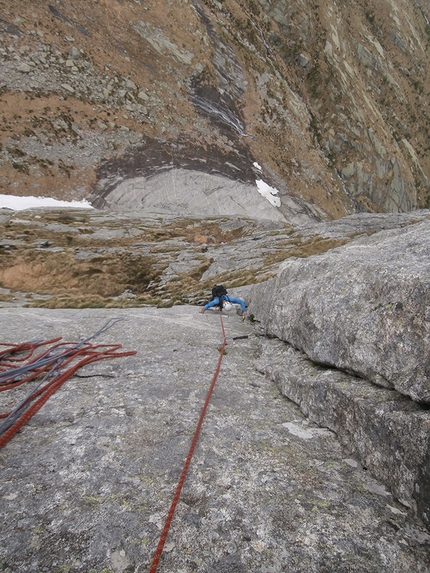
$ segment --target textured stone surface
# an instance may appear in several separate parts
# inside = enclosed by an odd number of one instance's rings
[[[3,256],[0,271],[0,282],[4,289],[14,289],[0,296],[0,306],[10,305],[37,304],[38,298],[53,295],[66,297],[68,306],[76,306],[79,302],[70,300],[75,296],[93,294],[99,296],[98,306],[113,302],[107,297],[107,291],[118,297],[126,288],[139,296],[145,285],[145,294],[152,297],[151,304],[172,304],[176,301],[200,303],[210,292],[214,282],[225,282],[229,285],[250,284],[277,274],[280,262],[294,256],[304,257],[329,250],[340,244],[357,241],[359,237],[385,229],[398,229],[429,217],[429,210],[403,214],[359,214],[326,223],[308,222],[293,228],[288,224],[278,221],[230,218],[182,219],[169,216],[145,217],[142,213],[117,211],[37,209],[15,212],[0,209],[0,252]],[[135,257],[135,262],[150,256],[153,273],[150,285],[144,283],[144,276],[139,276],[135,282],[128,272],[124,273],[119,263],[124,256]],[[149,302],[136,300],[136,305]],[[133,264],[133,269],[139,269],[139,265]]]
[[[335,432],[341,441],[361,462],[374,475],[385,484],[396,497],[409,506],[430,526],[430,412],[393,390],[379,388],[368,381],[351,376],[342,372],[317,366],[288,344],[280,341],[264,341],[260,369],[277,383],[283,394],[296,403],[310,420]]]
[[[212,175],[199,171],[179,169],[171,169],[166,172],[153,176],[148,179],[142,177],[130,179],[117,185],[114,190],[104,197],[105,206],[110,210],[140,212],[147,215],[154,214],[159,214],[183,217],[233,216],[286,222],[285,216],[267,200],[260,195],[256,184],[242,182],[219,175]],[[289,220],[296,223],[310,220],[309,216],[302,209],[300,214],[289,209]]]
[[[85,198],[97,187],[99,166],[106,160],[119,159],[132,153],[141,142],[150,138],[168,154],[173,149],[170,160],[186,159],[180,144],[185,141],[198,150],[198,159],[208,162],[213,149],[220,157],[242,148],[247,169],[234,173],[240,183],[257,160],[263,180],[280,191],[281,211],[287,217],[290,205],[299,203],[321,220],[339,217],[362,210],[399,212],[429,205],[430,166],[428,140],[429,120],[428,1],[381,0],[367,9],[359,3],[352,5],[332,0],[319,4],[308,0],[247,1],[170,0],[123,2],[112,0],[55,4],[48,0],[33,3],[1,0],[0,82],[2,110],[1,153],[2,187],[11,193],[73,199]],[[142,158],[141,165],[160,169],[164,165],[151,157]]]
[[[0,509],[3,523],[0,544],[0,569],[6,573],[92,572],[141,573],[148,570],[205,396],[219,358],[220,328],[217,313],[198,314],[195,307],[182,306],[169,309],[85,310],[0,309],[0,340],[14,341],[61,336],[66,340],[84,339],[115,315],[125,319],[98,339],[98,343],[118,342],[139,352],[134,357],[96,364],[79,374],[98,374],[94,377],[70,379],[15,438],[1,452]],[[227,350],[158,571],[162,573],[220,572],[263,573],[355,572],[429,573],[430,536],[408,509],[402,505],[340,445],[334,433],[305,419],[296,406],[281,395],[273,382],[256,371],[255,362],[260,353],[259,339],[251,324],[234,315],[225,318]],[[1,412],[25,391],[21,388],[12,398],[1,392]],[[252,335],[247,339],[233,341],[232,336]]]
[[[268,331],[303,351],[314,361],[348,371],[386,387],[392,387],[416,401],[430,403],[430,219],[400,230],[379,232],[324,254],[306,259],[290,259],[282,264],[277,278],[255,286],[250,295],[250,310]]]

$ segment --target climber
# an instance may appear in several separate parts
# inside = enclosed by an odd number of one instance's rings
[[[208,309],[217,306],[221,309],[227,310],[231,310],[231,303],[240,305],[242,312],[242,316],[245,316],[246,310],[245,302],[241,299],[232,297],[228,295],[227,291],[223,285],[215,285],[212,290],[212,297],[211,301],[206,304],[200,311],[200,313],[204,313]]]

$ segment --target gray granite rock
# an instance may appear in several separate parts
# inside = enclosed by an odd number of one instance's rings
[[[112,210],[140,212],[146,214],[161,214],[186,217],[228,216],[247,217],[285,222],[285,216],[265,198],[260,195],[256,184],[246,183],[234,180],[221,175],[212,175],[199,171],[187,169],[169,169],[149,178],[140,177],[126,180],[120,183],[108,194],[104,198],[107,208]]]
[[[284,342],[264,340],[259,369],[276,382],[283,394],[298,405],[303,413],[312,421],[335,432],[340,440],[348,449],[374,475],[404,504],[411,507],[430,527],[430,412],[393,390],[378,387],[367,381],[336,370],[321,367],[311,362],[299,352]]]
[[[277,278],[255,286],[250,295],[250,310],[268,331],[303,351],[314,361],[353,373],[382,386],[391,387],[418,402],[430,403],[430,220],[426,220],[399,230],[383,231],[320,255],[302,259],[290,259],[282,263]]]
[[[3,524],[0,539],[0,569],[6,573],[29,573],[64,571],[75,573],[105,572],[123,573],[148,571],[219,355],[221,335],[218,313],[198,314],[196,307],[182,306],[169,309],[83,310],[0,309],[0,340],[9,342],[62,336],[66,341],[86,338],[113,316],[124,319],[94,341],[100,343],[121,343],[126,350],[137,349],[136,356],[95,364],[78,373],[90,378],[71,378],[1,452],[0,508]],[[252,325],[234,315],[225,318],[227,350],[158,568],[159,573],[228,571],[256,573],[303,573],[329,571],[334,573],[429,572],[430,536],[411,510],[399,503],[382,484],[341,445],[333,432],[306,419],[292,402],[283,397],[274,383],[255,369],[261,346]],[[12,396],[0,392],[0,412],[13,405],[25,390],[20,387]]]

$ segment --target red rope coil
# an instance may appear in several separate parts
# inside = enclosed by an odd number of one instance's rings
[[[134,355],[136,351],[118,351],[123,347],[119,344],[109,345],[94,345],[87,342],[81,344],[77,343],[60,343],[61,338],[56,338],[45,342],[15,344],[0,353],[0,372],[3,380],[0,384],[0,391],[6,391],[45,376],[47,381],[40,388],[36,388],[20,405],[15,411],[0,414],[0,419],[6,419],[2,424],[7,424],[7,417],[13,415],[17,418],[13,420],[0,437],[0,449],[5,446],[58,389],[83,366],[97,361]],[[35,351],[38,347],[52,345],[36,356]],[[60,347],[64,347],[63,352],[55,353]],[[21,352],[25,352],[25,356],[19,356]],[[3,342],[1,346],[7,346]]]

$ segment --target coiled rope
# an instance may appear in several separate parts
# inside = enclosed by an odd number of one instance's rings
[[[89,342],[122,319],[110,319],[105,325],[94,334],[79,343],[72,343],[60,342],[61,337],[45,341],[27,342],[19,344],[0,343],[0,346],[7,346],[6,350],[0,351],[0,392],[13,389],[23,384],[38,379],[40,380],[25,398],[10,412],[0,414],[0,418],[5,420],[0,425],[0,449],[6,445],[13,437],[63,384],[81,368],[88,364],[102,360],[135,355],[136,351],[118,351],[123,347],[119,344],[101,345],[94,345]],[[36,349],[51,345],[37,355]]]
[[[149,573],[156,573],[157,569],[163,550],[174,514],[186,476],[189,468],[194,451],[199,435],[210,399],[220,371],[222,360],[227,342],[225,332],[222,316],[222,312],[220,311],[220,317],[223,340],[222,346],[220,348],[220,354],[216,370],[207,394],[191,444],[176,490],[174,494],[168,514],[150,568]]]

